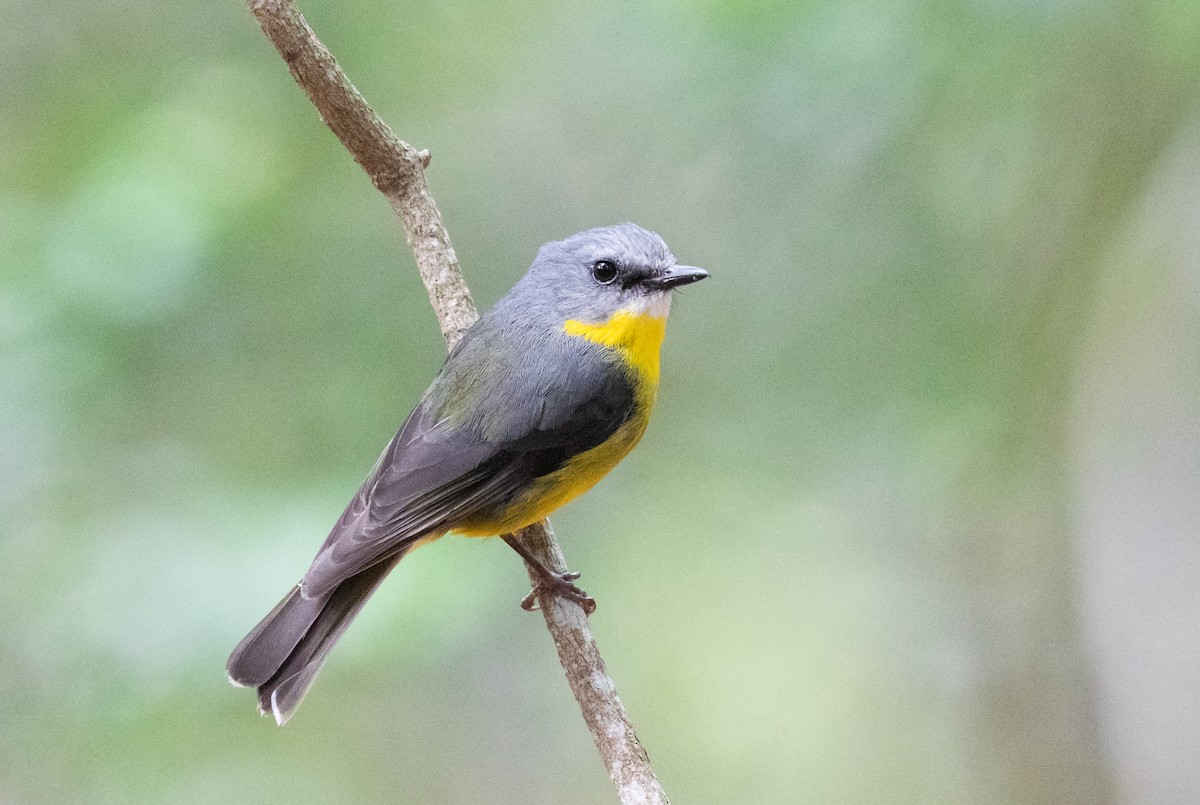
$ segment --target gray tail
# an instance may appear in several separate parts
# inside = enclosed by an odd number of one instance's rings
[[[298,585],[237,645],[227,663],[228,676],[234,684],[257,688],[259,708],[263,714],[272,713],[278,724],[283,725],[292,716],[315,679],[329,652],[385,576],[399,560],[399,556],[358,573],[323,595],[305,599]]]

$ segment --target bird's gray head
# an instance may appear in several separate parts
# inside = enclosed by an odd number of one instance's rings
[[[541,248],[528,272],[515,289],[527,304],[536,304],[561,322],[570,319],[593,323],[604,323],[619,311],[665,318],[669,310],[672,289],[708,277],[707,271],[697,268],[678,265],[662,239],[656,234],[630,223],[583,231],[561,241],[547,243]]]

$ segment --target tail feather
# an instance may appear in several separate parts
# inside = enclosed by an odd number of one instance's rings
[[[399,560],[398,556],[347,579],[330,592],[315,598],[304,598],[298,584],[235,648],[227,664],[228,677],[234,684],[257,687],[259,706],[263,713],[272,713],[278,724],[283,725],[293,714],[312,684],[329,652],[382,580]]]
[[[302,595],[297,584],[275,607],[233,650],[227,663],[227,672],[231,682],[240,686],[257,687],[273,677],[321,614],[333,592],[318,598],[306,599]]]

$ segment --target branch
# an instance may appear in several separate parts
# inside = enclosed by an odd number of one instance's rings
[[[286,62],[296,82],[305,91],[323,119],[387,199],[403,224],[408,244],[412,250],[448,347],[452,348],[478,317],[437,207],[425,183],[423,171],[430,155],[400,140],[370,108],[292,3],[287,0],[249,0],[250,7],[265,33]]]
[[[366,103],[290,0],[247,0],[253,13],[320,115],[389,202],[401,221],[448,347],[452,348],[478,317],[439,212],[423,177],[430,155],[400,140]],[[539,594],[539,603],[571,688],[622,803],[667,803],[667,798],[632,727],[599,652],[582,609],[549,591]],[[568,567],[547,520],[519,531],[518,538],[551,570],[564,573]]]

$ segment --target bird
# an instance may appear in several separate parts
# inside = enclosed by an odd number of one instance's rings
[[[503,536],[540,578],[521,606],[530,609],[539,590],[549,589],[591,612],[596,603],[573,583],[579,573],[556,574],[538,562],[511,533],[538,521],[592,487],[635,447],[646,429],[659,387],[661,346],[674,290],[710,276],[704,269],[678,264],[660,236],[631,222],[588,230],[542,245],[526,274],[465,333],[330,531],[301,580],[235,648],[226,665],[231,683],[256,689],[259,709],[282,725],[292,718],[334,645],[388,573],[411,549],[452,532],[471,537]]]

